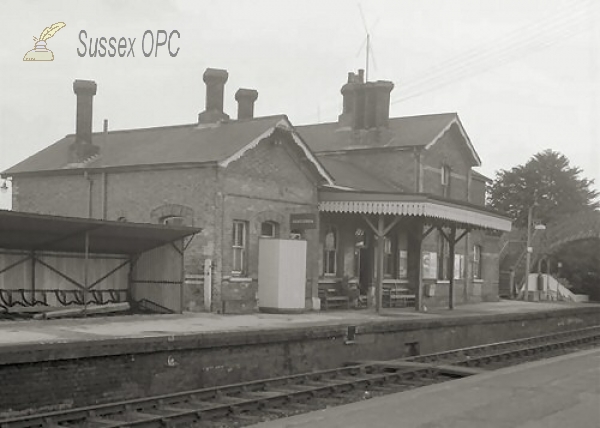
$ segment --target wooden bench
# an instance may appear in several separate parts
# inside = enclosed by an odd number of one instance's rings
[[[344,293],[341,286],[341,282],[335,282],[330,281],[323,283],[319,283],[318,293],[321,303],[321,308],[324,310],[328,310],[333,308],[350,309],[350,299],[348,295]]]
[[[400,283],[389,283],[383,285],[382,294],[382,302],[383,306],[392,307],[403,307],[414,306],[416,297],[415,295],[410,293],[410,290]]]

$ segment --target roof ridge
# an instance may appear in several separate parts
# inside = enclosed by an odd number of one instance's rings
[[[442,113],[437,113],[421,114],[405,116],[393,117],[388,118],[390,121],[402,119],[407,119],[423,117],[430,116],[430,117],[439,116],[450,115],[458,117],[458,112],[444,112]],[[333,121],[329,122],[313,123],[306,124],[296,125],[296,127],[305,127],[314,126],[331,125],[338,124],[338,121]]]
[[[108,134],[121,133],[152,130],[161,130],[178,128],[193,127],[191,128],[198,126],[198,123],[189,123],[187,124],[166,125],[152,126],[143,127],[135,128],[121,129],[111,130],[107,131]],[[279,118],[287,118],[286,114],[275,114],[273,115],[263,116],[246,119],[242,119],[228,120],[219,123],[226,124],[247,123],[252,121],[259,120],[265,120]],[[98,135],[103,135],[105,131],[97,131],[92,133],[93,136]],[[65,137],[75,136],[75,133],[70,133],[65,135]]]

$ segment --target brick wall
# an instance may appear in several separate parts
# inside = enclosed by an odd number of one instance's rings
[[[447,165],[451,168],[450,198],[458,200],[467,200],[467,181],[470,165],[468,161],[468,152],[462,137],[456,127],[452,125],[451,129],[442,136],[439,141],[426,151],[423,151],[423,192],[443,196],[443,188],[441,182],[441,169],[443,165]]]
[[[223,299],[230,312],[240,312],[254,309],[256,305],[255,297],[258,285],[258,248],[262,222],[271,221],[278,224],[279,238],[290,238],[290,213],[312,213],[317,215],[317,178],[300,159],[291,143],[266,140],[249,151],[240,159],[233,162],[221,172],[222,224],[222,247],[219,274],[222,278],[222,287]],[[247,259],[247,280],[232,279],[232,231],[234,220],[246,221],[248,226]],[[307,307],[310,307],[310,297],[315,295],[317,276],[316,258],[307,256],[307,283],[306,287]],[[306,234],[308,256],[316,254],[315,249],[318,245],[318,237],[316,231],[309,230]]]
[[[78,174],[67,173],[63,175],[39,177],[15,177],[13,181],[18,189],[13,195],[15,210],[55,215],[88,217],[90,194],[90,179],[92,183],[92,218],[102,218],[104,210],[107,220],[125,219],[132,222],[159,223],[161,214],[182,215],[187,221],[188,225],[203,228],[202,232],[194,238],[186,251],[185,264],[186,273],[200,273],[206,257],[214,258],[215,213],[214,206],[216,183],[216,175],[214,169],[206,168],[189,168],[187,169],[163,169],[100,173],[90,173],[87,180],[82,173]],[[186,310],[194,309],[199,310],[203,305],[203,290],[199,288],[185,287],[184,306]]]
[[[47,214],[88,217],[91,181],[92,218],[102,218],[104,211],[108,220],[124,219],[135,222],[159,223],[162,217],[170,215],[182,216],[187,225],[203,228],[202,232],[194,238],[186,251],[185,268],[187,273],[202,273],[205,257],[214,261],[213,282],[213,310],[222,310],[221,282],[225,287],[226,299],[247,301],[240,310],[254,310],[257,285],[257,270],[258,239],[261,223],[268,220],[280,223],[280,237],[289,237],[289,214],[293,212],[306,212],[317,213],[317,178],[307,164],[298,156],[297,149],[288,142],[277,143],[272,140],[265,140],[226,167],[162,169],[101,173],[90,173],[86,179],[82,172],[74,175],[71,171],[59,176],[35,177],[18,177],[14,179],[14,205],[16,210]],[[232,225],[234,219],[249,221],[249,283],[240,282],[235,285],[229,280],[231,272]],[[186,284],[184,308],[188,310],[200,310],[203,306],[203,288]],[[316,293],[317,266],[315,260],[309,258],[307,265],[307,299]],[[315,254],[318,247],[316,231],[307,231],[308,254]]]
[[[485,205],[486,197],[486,181],[476,176],[473,176],[471,187],[471,191],[470,198],[469,202],[480,205]]]

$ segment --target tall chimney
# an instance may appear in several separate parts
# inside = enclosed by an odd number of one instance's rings
[[[356,127],[356,122],[355,118],[357,109],[361,111],[361,106],[357,104],[360,97],[359,92],[363,77],[363,71],[359,70],[358,74],[351,72],[348,73],[348,82],[340,89],[343,96],[343,110],[342,114],[338,116],[338,121],[341,126],[349,126]]]
[[[199,123],[214,123],[220,120],[225,120],[229,119],[229,116],[223,112],[224,98],[224,86],[228,79],[228,71],[220,69],[207,68],[203,75],[203,79],[206,85],[206,103],[205,110],[199,114],[198,119]]]
[[[365,111],[364,128],[376,128],[388,126],[389,118],[390,94],[394,87],[394,83],[387,81],[378,81],[374,82],[369,82],[364,85],[366,98],[365,103]]]
[[[77,97],[76,118],[76,129],[75,142],[69,147],[69,163],[78,163],[82,162],[99,153],[99,147],[92,144],[93,98],[97,90],[97,86],[94,81],[84,80],[75,80],[73,84],[73,90]]]
[[[238,103],[238,120],[243,119],[252,119],[254,116],[254,104],[258,96],[257,90],[240,88],[235,94],[235,98]]]
[[[73,84],[73,90],[77,97],[76,124],[76,143],[87,143],[91,144],[92,125],[93,113],[93,98],[95,95],[98,87],[94,81],[84,80],[75,80]]]
[[[357,74],[350,72],[348,75],[348,82],[342,87],[341,92],[343,96],[343,112],[338,118],[339,126],[350,126],[354,129],[366,129],[384,127],[388,126],[389,118],[389,114],[390,94],[394,86],[392,82],[386,81],[364,82],[364,70],[359,70]]]
[[[375,95],[375,109],[373,126],[376,128],[388,126],[390,119],[390,94],[394,88],[394,84],[386,80],[379,80],[373,84],[374,88],[372,90]]]

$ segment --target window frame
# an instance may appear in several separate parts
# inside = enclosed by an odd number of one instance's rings
[[[323,276],[334,277],[337,275],[337,265],[338,247],[339,233],[337,229],[334,225],[329,225],[325,230],[323,242],[323,261],[322,272]],[[333,233],[333,249],[326,249],[326,243],[327,237],[329,233]]]
[[[482,246],[477,244],[473,246],[473,255],[472,276],[473,280],[482,280],[482,272],[483,274],[482,265],[482,254],[483,250]]]
[[[395,251],[396,247],[393,237],[388,236],[384,236],[383,239],[384,246],[383,263],[383,268],[384,278],[396,278],[395,263]]]
[[[248,222],[244,220],[234,220],[232,230],[232,243],[231,274],[234,276],[243,276],[247,274],[247,258],[248,236]],[[238,267],[237,254],[239,254],[239,270]],[[241,238],[241,242],[237,242],[237,237]],[[237,232],[241,226],[241,233]]]
[[[262,238],[266,238],[273,239],[278,237],[279,235],[279,225],[276,221],[267,220],[260,223],[260,237]],[[270,225],[272,229],[272,233],[270,234],[266,234],[265,235],[263,227],[266,225]]]
[[[452,172],[452,168],[447,164],[443,164],[441,168],[440,177],[441,180],[442,192],[443,197],[450,197],[451,178]]]

